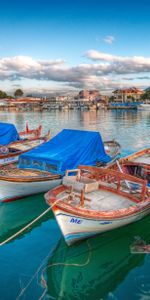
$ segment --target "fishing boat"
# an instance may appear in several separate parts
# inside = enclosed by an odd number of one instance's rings
[[[50,189],[60,184],[66,170],[70,168],[72,169],[76,168],[80,164],[95,165],[98,160],[106,164],[111,162],[112,158],[105,151],[103,143],[99,132],[95,132],[75,130],[64,129],[50,140],[47,142],[29,151],[24,153],[19,156],[18,167],[14,165],[9,165],[1,167],[0,172],[0,183],[1,187],[0,192],[0,202],[6,201],[10,201],[21,198],[27,195],[34,194],[42,192],[46,192]]]
[[[115,164],[114,163],[112,167],[115,171],[116,170],[126,174],[131,174],[129,175],[135,176],[144,180],[147,180],[147,185],[149,189],[150,187],[150,165],[148,164],[141,163],[137,162],[129,161],[124,161],[122,162],[116,161]]]
[[[11,143],[20,141],[25,140],[31,140],[36,138],[40,138],[41,137],[42,127],[40,124],[36,129],[29,129],[28,123],[26,123],[26,127],[24,131],[22,131],[18,132],[14,124],[8,123],[6,123],[0,122],[0,145],[2,146],[6,146],[10,144]]]
[[[11,143],[7,146],[0,146],[0,165],[4,165],[12,163],[17,162],[20,155],[44,143],[50,139],[50,130],[45,136],[41,137],[37,137],[30,139],[19,140]]]
[[[150,165],[150,148],[145,148],[141,150],[140,150],[129,155],[121,158],[119,160],[120,163],[124,163],[125,161],[138,163],[146,164]]]
[[[42,127],[40,124],[37,128],[33,129],[29,129],[28,122],[26,122],[26,127],[24,131],[20,131],[19,134],[19,135],[21,138],[22,139],[32,139],[41,137],[42,131]]]
[[[127,174],[108,169],[84,166],[80,166],[77,170],[71,170],[66,172],[66,175],[63,179],[63,184],[45,194],[45,198],[48,204],[51,206],[59,226],[68,245],[70,245],[76,241],[107,231],[120,227],[139,220],[150,213],[150,194],[147,188],[147,181],[135,177]],[[132,186],[136,187],[136,189],[132,190]],[[129,187],[126,182],[130,183]]]
[[[61,176],[56,174],[53,174],[49,172],[36,170],[20,169],[15,166],[15,164],[10,164],[12,165],[5,166],[1,166],[0,171],[0,181],[1,185],[0,194],[0,201],[3,202],[7,202],[19,199],[25,196],[29,196],[29,195],[41,193],[47,191],[50,187],[50,189],[60,184],[61,182]]]

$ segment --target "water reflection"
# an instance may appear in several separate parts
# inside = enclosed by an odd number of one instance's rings
[[[36,127],[40,122],[43,126],[43,130],[45,134],[49,128],[51,130],[53,135],[57,134],[61,129],[66,128],[92,130],[96,130],[101,132],[102,137],[106,140],[114,138],[117,139],[120,144],[122,144],[123,150],[132,152],[131,151],[139,149],[149,145],[149,133],[150,115],[150,111],[130,110],[112,110],[104,111],[106,110],[96,111],[74,111],[72,110],[68,111],[61,111],[39,112],[22,112],[24,113],[16,112],[1,112],[1,121],[8,122],[12,122],[16,124],[18,130],[22,130],[25,126],[27,119],[30,127]]]
[[[44,276],[47,280],[47,296],[51,299],[60,299],[64,300],[75,299],[97,300],[102,299],[139,299],[137,294],[141,292],[141,299],[145,292],[150,300],[150,277],[149,270],[142,275],[138,269],[143,267],[146,256],[145,254],[131,254],[130,250],[130,246],[134,239],[134,236],[139,235],[149,243],[150,243],[150,234],[147,229],[150,225],[150,216],[137,223],[98,236],[98,237],[89,239],[88,243],[85,241],[71,247],[66,246],[64,241],[62,238],[53,254],[49,259]],[[125,290],[126,282],[128,283],[128,290],[131,290],[127,298],[128,291]],[[136,273],[132,277],[132,270],[136,268]]]
[[[44,200],[43,194],[39,194],[34,197],[33,196],[27,197],[18,201],[11,202],[7,203],[1,203],[0,206],[0,242],[4,241],[5,240],[17,232],[32,221],[44,211],[46,210],[48,206],[46,204]],[[29,230],[33,229],[34,227],[39,226],[39,224],[47,220],[51,217],[54,217],[49,213],[44,217],[33,225]],[[23,234],[20,236],[22,237],[25,235]],[[26,235],[26,230],[25,233]]]

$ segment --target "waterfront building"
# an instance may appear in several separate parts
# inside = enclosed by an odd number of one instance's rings
[[[134,87],[126,89],[118,89],[113,92],[114,96],[114,101],[117,102],[131,102],[140,100],[141,96],[143,95],[143,91]]]

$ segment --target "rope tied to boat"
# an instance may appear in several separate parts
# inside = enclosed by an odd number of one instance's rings
[[[16,233],[8,238],[2,242],[1,241],[0,246],[2,246],[7,243],[9,242],[22,233],[35,223],[40,219],[52,209],[54,205],[62,199],[57,199],[51,206],[36,218],[32,221],[29,223],[24,227]]]

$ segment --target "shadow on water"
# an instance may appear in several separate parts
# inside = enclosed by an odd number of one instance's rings
[[[147,217],[143,220],[120,229],[114,230],[74,245],[70,247],[66,245],[63,239],[60,240],[53,254],[49,259],[47,266],[43,273],[44,278],[47,282],[47,296],[51,299],[73,300],[78,299],[92,299],[96,300],[103,299],[132,299],[142,299],[137,295],[145,295],[147,300],[150,299],[150,278],[149,269],[143,273],[141,275],[139,269],[143,267],[147,254],[132,254],[130,251],[130,247],[134,240],[134,236],[140,236],[148,243],[150,243],[150,234],[149,230],[150,226],[150,217]],[[148,286],[143,286],[143,282],[148,281]],[[126,291],[126,285],[128,281],[128,286]]]
[[[0,206],[0,242],[2,242],[17,232],[24,227],[33,220],[45,211],[48,207],[44,199],[44,198],[43,194],[37,194],[39,195],[27,197],[16,201],[5,203],[1,203]],[[47,220],[51,217],[52,218],[53,217],[52,212],[49,212],[31,227],[24,232],[26,233],[34,228],[34,227],[39,226],[40,223]]]

